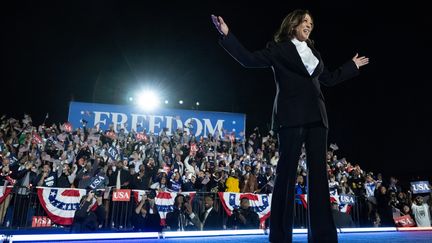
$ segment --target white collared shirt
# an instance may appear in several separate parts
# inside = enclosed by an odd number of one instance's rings
[[[294,45],[295,45],[298,52],[304,65],[310,75],[313,73],[319,62],[319,61],[315,56],[305,41],[300,41],[295,38],[291,40]]]

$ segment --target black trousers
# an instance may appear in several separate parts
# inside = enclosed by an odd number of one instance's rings
[[[276,171],[275,185],[273,191],[271,207],[270,226],[270,233],[269,238],[270,242],[283,242],[292,243],[292,238],[294,201],[295,197],[294,192],[298,162],[301,152],[302,144],[305,143],[306,155],[306,160],[308,171],[307,181],[308,203],[308,219],[309,223],[308,232],[308,242],[337,242],[337,231],[332,216],[330,205],[330,201],[327,172],[326,168],[327,136],[328,130],[320,122],[297,127],[283,127],[278,131],[279,139],[279,150],[280,156]]]

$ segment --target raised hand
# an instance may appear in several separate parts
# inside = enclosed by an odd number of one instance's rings
[[[213,24],[214,24],[216,28],[222,35],[226,36],[228,33],[229,29],[227,25],[224,21],[222,17],[218,16],[216,16],[212,14],[211,16]]]
[[[357,67],[358,68],[359,68],[369,63],[369,58],[368,58],[364,56],[359,57],[357,52],[356,55],[351,59],[353,60]]]

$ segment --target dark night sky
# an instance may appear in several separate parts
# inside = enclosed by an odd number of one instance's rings
[[[339,155],[373,172],[383,172],[386,177],[392,175],[423,175],[432,180],[432,157],[430,153],[432,147],[431,118],[431,37],[432,22],[428,16],[427,9],[424,5],[393,3],[387,6],[377,6],[378,1],[346,1],[319,3],[311,1],[261,1],[254,3],[247,1],[175,1],[98,1],[15,1],[15,5],[2,8],[1,33],[1,82],[2,100],[1,113],[22,117],[23,113],[30,113],[36,122],[41,122],[48,111],[51,123],[67,120],[68,102],[72,100],[87,102],[126,104],[131,92],[143,86],[152,86],[171,100],[185,99],[185,109],[198,99],[203,110],[247,113],[247,130],[259,125],[265,131],[269,123],[275,90],[272,72],[268,69],[244,69],[217,44],[218,35],[210,20],[210,14],[222,15],[232,31],[249,50],[262,49],[271,38],[285,15],[295,8],[308,8],[315,18],[315,29],[312,36],[328,68],[334,68],[351,58],[356,53],[370,57],[371,63],[362,69],[360,76],[332,88],[323,88],[330,121],[329,142],[336,142],[341,149]]]

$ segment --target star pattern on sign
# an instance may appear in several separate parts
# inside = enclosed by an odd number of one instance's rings
[[[235,199],[235,195],[231,194],[230,199],[233,200]]]
[[[62,209],[64,209],[64,211],[67,207],[67,205],[65,204],[63,204]]]
[[[263,202],[267,202],[267,197],[263,197],[262,200]]]
[[[57,193],[55,192],[57,191],[51,191],[50,194],[51,197],[55,197]]]

